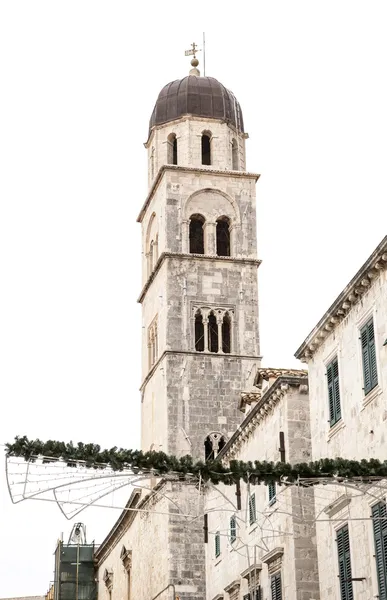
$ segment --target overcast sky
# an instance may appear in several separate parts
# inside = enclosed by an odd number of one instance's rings
[[[386,233],[387,153],[386,2],[347,1],[207,2],[133,2],[117,0],[0,0],[0,158],[1,392],[0,442],[12,441],[15,435],[99,443],[103,446],[139,447],[141,311],[136,301],[140,290],[140,226],[135,220],[147,193],[146,151],[143,146],[153,105],[163,84],[188,74],[189,64],[183,52],[206,31],[206,74],[217,78],[234,92],[241,104],[250,138],[247,143],[248,169],[262,174],[257,186],[259,281],[261,344],[264,366],[302,366],[293,357],[295,350]],[[13,506],[7,493],[4,468],[0,466],[0,597],[45,594],[52,576],[54,546],[62,530],[68,537],[71,527],[54,503],[26,502]],[[91,538],[101,541],[120,512],[91,507],[81,515]]]

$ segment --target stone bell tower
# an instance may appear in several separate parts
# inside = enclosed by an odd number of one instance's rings
[[[241,108],[233,93],[212,77],[201,77],[194,57],[189,76],[169,83],[160,92],[151,117],[147,143],[149,192],[138,217],[142,227],[142,272],[143,286],[139,299],[142,306],[142,450],[160,450],[179,456],[191,453],[196,460],[214,456],[236,429],[243,417],[239,409],[240,393],[251,388],[255,372],[260,363],[257,286],[257,267],[255,185],[259,175],[246,172],[245,133]]]

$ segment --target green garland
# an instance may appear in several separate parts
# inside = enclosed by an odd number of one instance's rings
[[[294,482],[299,479],[332,478],[331,477],[368,479],[372,477],[387,478],[387,461],[382,462],[376,459],[356,461],[339,458],[333,459],[322,459],[314,462],[291,465],[287,463],[231,460],[228,467],[217,460],[194,462],[190,455],[179,458],[155,451],[146,452],[113,448],[109,450],[101,450],[100,446],[95,444],[77,444],[52,441],[43,442],[39,440],[31,441],[24,437],[16,437],[13,444],[6,444],[7,456],[22,457],[26,460],[34,460],[38,457],[44,457],[42,462],[56,462],[63,459],[70,466],[76,467],[80,462],[90,468],[98,469],[109,465],[113,470],[118,471],[128,468],[136,472],[148,472],[152,470],[158,475],[173,474],[183,479],[188,475],[201,476],[204,481],[210,481],[215,484],[222,483],[230,485],[242,480],[254,484],[278,482],[284,481]]]

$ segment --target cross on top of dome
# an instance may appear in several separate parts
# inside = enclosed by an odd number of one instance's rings
[[[194,76],[200,76],[200,72],[197,68],[199,64],[199,62],[197,58],[196,57],[196,52],[201,51],[198,47],[194,41],[191,45],[193,47],[189,50],[185,50],[185,56],[190,56],[194,55],[191,61],[191,65],[193,68],[189,71],[189,75]]]

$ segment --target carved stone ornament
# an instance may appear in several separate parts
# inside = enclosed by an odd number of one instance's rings
[[[262,561],[268,565],[268,570],[269,576],[277,572],[281,569],[282,565],[282,560],[284,551],[283,547],[277,547],[262,557]]]
[[[105,569],[103,576],[103,579],[105,583],[106,588],[110,591],[112,590],[113,584],[113,571],[111,570]]]
[[[129,572],[131,568],[132,564],[132,551],[126,549],[123,545],[120,555],[121,560],[126,571]]]

